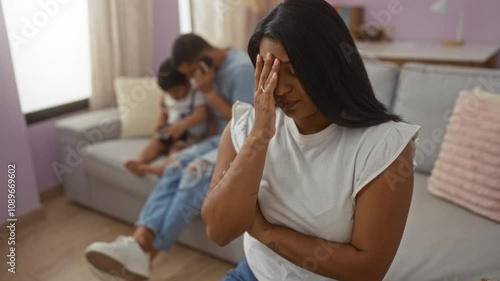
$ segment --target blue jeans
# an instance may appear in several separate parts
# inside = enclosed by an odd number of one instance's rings
[[[244,258],[238,265],[236,268],[228,271],[221,281],[258,281],[249,267],[246,258]]]
[[[143,226],[151,230],[156,234],[153,243],[154,248],[164,251],[168,251],[175,242],[179,236],[195,218],[199,215],[202,203],[208,190],[212,177],[217,155],[217,149],[220,136],[215,136],[205,140],[186,149],[179,153],[175,157],[176,163],[171,165],[166,168],[160,180],[149,196],[136,223],[137,226]]]

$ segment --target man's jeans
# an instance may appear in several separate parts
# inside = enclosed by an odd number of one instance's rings
[[[202,204],[210,184],[217,156],[217,151],[220,135],[207,139],[184,150],[175,156],[176,163],[166,168],[160,180],[149,196],[136,223],[137,226],[145,226],[156,234],[152,245],[157,249],[164,251],[168,251],[175,242],[179,236],[195,218],[199,215]]]

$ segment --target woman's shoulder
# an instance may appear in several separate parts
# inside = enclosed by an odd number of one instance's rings
[[[354,165],[355,169],[354,183],[354,187],[351,199],[355,202],[356,194],[369,182],[385,170],[401,153],[410,143],[413,151],[412,155],[414,158],[417,139],[420,126],[408,124],[403,122],[397,122],[391,121],[366,128],[363,132],[362,137],[358,143]],[[410,162],[414,162],[413,158]]]
[[[340,131],[339,144],[343,146],[345,150],[356,156],[354,160],[358,163],[366,164],[368,159],[375,160],[372,162],[383,161],[385,157],[392,157],[399,152],[411,141],[417,139],[420,126],[408,124],[403,122],[398,122],[390,121],[384,123],[368,127],[358,128],[349,128],[341,127]]]
[[[345,128],[343,131],[345,136],[352,138],[357,138],[361,141],[372,143],[381,141],[386,139],[391,136],[395,138],[399,136],[403,140],[407,138],[412,137],[418,133],[420,126],[406,123],[402,122],[389,121],[380,124],[368,127],[360,128],[353,128],[355,129]]]

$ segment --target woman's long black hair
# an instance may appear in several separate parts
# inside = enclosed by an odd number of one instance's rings
[[[376,99],[363,63],[348,29],[339,15],[333,7],[324,0],[285,0],[270,11],[258,24],[248,44],[248,53],[254,65],[263,38],[279,41],[287,53],[290,61],[303,87],[317,108],[332,122],[342,127],[368,127],[390,121],[401,121],[401,117],[389,113],[386,107]]]

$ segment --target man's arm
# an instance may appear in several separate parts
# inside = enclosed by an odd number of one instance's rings
[[[230,84],[231,84],[231,93],[229,93],[229,97],[231,97],[231,103],[235,103],[237,101],[253,104],[254,100],[254,70],[253,66],[249,62],[248,66],[243,64],[232,73]],[[231,104],[227,103],[216,91],[212,89],[211,92],[204,93],[206,97],[212,105],[216,107],[225,119],[230,120],[232,116]]]
[[[208,117],[208,110],[206,106],[207,105],[199,105],[194,109],[193,113],[186,117],[180,120],[179,123],[183,123],[182,124],[185,129],[188,129],[206,121]]]
[[[221,113],[221,114],[226,120],[230,120],[232,116],[232,105],[225,100],[224,99],[219,93],[212,88],[205,92],[203,93],[209,103],[213,106],[214,106],[217,111]]]
[[[165,125],[168,119],[168,114],[166,106],[164,97],[162,96],[160,99],[160,112],[157,120],[156,129],[157,131],[161,126]]]
[[[232,106],[237,100],[248,103],[253,104],[254,84],[254,68],[250,63],[241,65],[233,71],[230,78],[231,80],[227,81],[230,85],[230,93],[227,94],[231,98],[231,102],[229,103],[222,97],[220,93],[213,89],[213,82],[215,78],[215,69],[207,67],[204,63],[200,63],[201,70],[198,71],[195,76],[196,86],[205,96],[209,103],[217,109],[226,120],[230,120],[232,116]]]
[[[179,138],[188,129],[202,122],[207,120],[208,115],[208,111],[205,105],[200,105],[195,108],[193,113],[187,117],[180,120],[175,123],[170,125],[167,129],[169,134],[174,140]]]
[[[224,100],[220,94],[213,88],[213,84],[215,80],[215,68],[207,66],[204,62],[200,62],[199,67],[194,76],[192,80],[194,83],[194,87],[204,95],[206,99],[226,120],[230,120],[232,114],[231,109],[232,105]]]
[[[410,205],[413,187],[413,173],[403,176],[399,171],[401,166],[411,162],[411,144],[409,144],[395,161],[386,170],[367,185],[358,193],[351,242],[347,244],[335,243],[314,237],[308,236],[285,227],[268,224],[257,206],[254,222],[248,231],[255,238],[286,259],[299,266],[323,276],[339,280],[382,280],[390,266],[397,251],[404,229]],[[394,179],[394,175],[398,175],[398,183],[388,182],[388,178]]]

